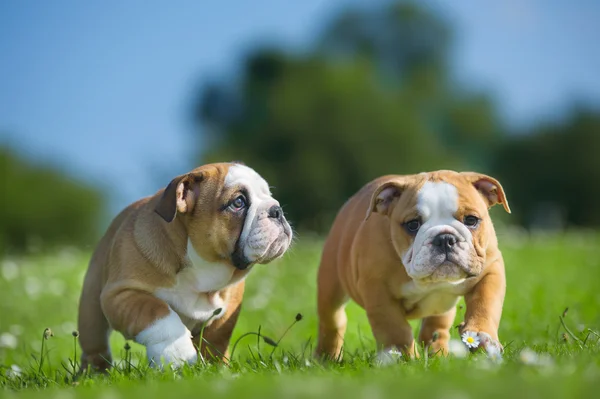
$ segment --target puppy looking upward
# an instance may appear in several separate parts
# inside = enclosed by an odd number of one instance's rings
[[[110,366],[109,334],[112,329],[145,346],[150,364],[171,363],[175,365],[197,361],[197,347],[203,355],[226,356],[229,341],[240,311],[244,289],[244,279],[255,264],[265,264],[283,255],[291,243],[292,231],[277,200],[272,197],[268,184],[256,171],[244,165],[233,163],[219,163],[204,165],[172,180],[165,189],[130,205],[115,218],[94,252],[84,281],[79,308],[79,326],[83,370],[89,367],[103,371]],[[218,309],[222,309],[204,330],[204,337],[211,345],[199,342],[199,329]]]

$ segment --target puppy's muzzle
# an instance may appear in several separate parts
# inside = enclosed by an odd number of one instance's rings
[[[282,255],[287,249],[291,240],[292,231],[284,215],[282,208],[278,205],[271,205],[263,214],[269,221],[276,229],[280,229],[279,236],[266,244],[265,252],[261,257],[249,259],[244,255],[244,247],[245,243],[238,241],[235,246],[235,249],[232,255],[232,262],[235,267],[240,270],[244,270],[254,263],[260,263],[267,262]]]
[[[465,273],[468,277],[472,277],[477,276],[470,269],[469,267],[465,267],[459,262],[454,262],[454,251],[456,251],[459,240],[454,234],[448,233],[439,233],[432,241],[432,245],[438,253],[445,255],[445,260],[441,263],[450,262],[461,268]]]

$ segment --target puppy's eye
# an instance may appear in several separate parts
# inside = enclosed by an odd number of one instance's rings
[[[416,233],[419,229],[421,226],[421,221],[417,219],[406,222],[404,225],[408,232],[411,233]]]
[[[242,196],[238,196],[232,203],[231,201],[230,207],[234,210],[240,210],[244,208],[247,204],[245,198]]]
[[[477,226],[479,224],[480,220],[478,217],[471,215],[469,215],[464,217],[463,222],[465,225],[465,226],[473,228]]]

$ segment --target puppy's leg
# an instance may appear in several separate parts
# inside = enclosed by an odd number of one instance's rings
[[[101,287],[100,282],[101,280],[96,268],[90,268],[84,281],[83,288],[79,303],[78,322],[79,342],[82,349],[81,362],[81,371],[86,371],[90,366],[92,370],[103,372],[111,366],[112,359],[109,345],[110,327],[102,310],[100,300]]]
[[[461,335],[466,332],[478,333],[479,341],[479,346],[484,348],[489,353],[501,351],[504,350],[499,342],[498,333],[506,287],[505,277],[501,261],[492,266],[489,272],[484,276],[470,292],[465,295],[466,310],[464,323],[461,324],[460,329]]]
[[[195,363],[197,359],[197,352],[191,340],[191,333],[182,322],[180,318],[166,303],[147,292],[122,286],[104,290],[101,296],[102,306],[106,316],[113,328],[121,333],[128,339],[133,339],[146,347],[148,360],[152,366],[170,364],[177,367],[185,363]]]
[[[347,324],[347,319],[345,308],[348,297],[339,279],[334,257],[325,252],[318,272],[317,285],[317,302],[319,322],[318,339],[317,347],[315,351],[315,356],[322,358],[339,361],[342,357],[342,350]]]
[[[456,308],[455,306],[444,314],[426,317],[422,321],[419,336],[419,343],[423,345],[433,354],[439,354],[448,355],[449,351],[448,344],[450,337],[450,329],[453,325],[456,314]],[[433,337],[437,332],[437,337],[434,343],[433,341]]]
[[[221,360],[228,363],[229,355],[229,345],[232,334],[241,310],[243,291],[244,293],[244,280],[234,286],[229,292],[229,304],[224,315],[218,319],[214,321],[204,329],[203,339],[200,343],[200,330],[193,338],[194,345],[199,348],[203,358],[209,361]]]
[[[378,347],[378,360],[385,363],[389,357],[389,351],[392,349],[400,350],[405,357],[412,358],[418,355],[415,349],[415,343],[412,328],[408,322],[398,300],[387,294],[387,287],[379,286],[375,283],[363,282],[361,285],[361,292],[364,293],[364,305],[370,325]]]

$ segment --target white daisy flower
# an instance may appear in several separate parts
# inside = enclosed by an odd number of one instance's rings
[[[466,344],[468,348],[476,348],[478,347],[480,343],[480,339],[477,333],[468,331],[466,331],[466,332],[462,334],[462,341]]]

